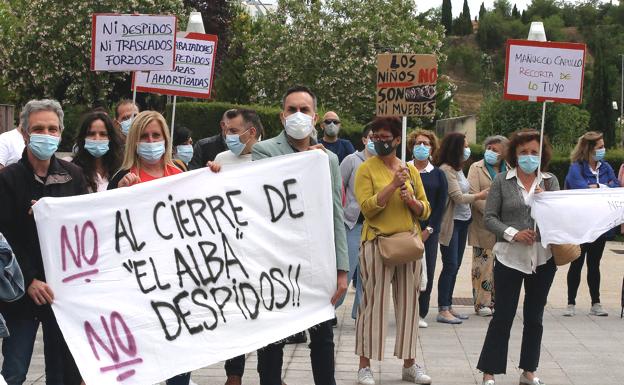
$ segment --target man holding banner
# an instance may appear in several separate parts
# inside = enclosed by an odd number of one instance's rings
[[[287,90],[282,100],[282,111],[280,115],[285,130],[276,137],[256,144],[252,150],[252,159],[256,160],[293,153],[322,148],[316,145],[312,137],[314,133],[314,125],[318,117],[316,96],[307,87],[297,86]],[[337,279],[337,289],[331,300],[333,306],[343,296],[347,289],[347,272],[349,268],[343,210],[341,201],[342,191],[342,183],[337,156],[326,150],[328,156],[332,183],[334,237],[336,257]],[[310,345],[313,376],[316,385],[335,385],[334,371],[335,367],[332,321],[331,318],[309,329],[311,341]],[[280,341],[258,350],[258,369],[261,385],[281,385],[284,342]]]

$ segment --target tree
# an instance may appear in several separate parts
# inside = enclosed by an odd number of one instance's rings
[[[494,5],[494,12],[499,14],[505,18],[509,18],[511,15],[511,5],[509,1],[510,0],[495,0]]]
[[[479,11],[479,20],[482,20],[483,16],[487,13],[487,11],[485,7],[484,2],[482,2]]]
[[[442,5],[442,24],[444,27],[447,35],[451,34],[452,28],[453,19],[452,16],[452,7],[451,0],[443,0]]]
[[[279,104],[284,91],[291,86],[301,84],[309,86],[317,93],[321,107],[331,108],[360,121],[368,121],[375,112],[376,58],[379,53],[390,52],[435,53],[441,63],[446,59],[441,50],[444,33],[443,27],[425,28],[418,24],[415,3],[411,0],[327,0],[309,7],[298,0],[285,0],[280,2],[278,11],[259,20],[260,28],[246,44],[250,58],[245,75],[251,90],[251,101],[266,104]]]
[[[464,0],[462,13],[463,15],[464,25],[463,34],[465,35],[469,35],[473,33],[473,31],[472,20],[469,6],[467,0]]]
[[[609,76],[607,59],[605,55],[605,39],[598,33],[595,40],[593,72],[589,105],[590,117],[590,127],[594,130],[603,132],[606,146],[610,147],[615,145],[615,120],[614,111],[612,107],[612,95],[610,87],[612,80]]]
[[[92,104],[95,100],[106,105],[122,96],[127,97],[130,93],[130,73],[95,72],[90,70],[91,50],[91,14],[115,12],[122,13],[173,14],[178,16],[179,25],[185,25],[185,17],[187,13],[180,0],[75,0],[72,4],[70,13],[66,2],[41,0],[13,0],[4,3],[6,13],[10,14],[11,22],[8,26],[0,21],[0,66],[4,80],[10,91],[14,93],[19,104],[33,98],[52,97],[70,104]]]
[[[517,8],[516,4],[514,4],[512,11],[512,18],[517,19],[519,19],[521,15]]]

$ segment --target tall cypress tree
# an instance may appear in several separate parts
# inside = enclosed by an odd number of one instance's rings
[[[441,20],[444,27],[447,35],[450,35],[452,28],[453,19],[452,16],[452,7],[451,0],[443,0],[442,7],[442,13]]]
[[[483,1],[482,3],[479,10],[479,20],[482,20],[483,17],[487,12]]]
[[[604,133],[604,137],[605,145],[609,147],[615,145],[615,120],[614,111],[612,107],[612,97],[610,87],[611,82],[609,78],[607,66],[607,60],[604,53],[605,38],[600,33],[596,33],[593,74],[589,104],[590,118],[590,128],[596,131],[600,131]]]
[[[517,8],[516,4],[514,4],[514,6],[512,10],[512,18],[517,19],[519,19],[521,15]]]
[[[471,17],[469,5],[467,0],[464,0],[462,13],[463,19],[462,23],[463,25],[463,35],[469,35],[473,33],[472,19]]]

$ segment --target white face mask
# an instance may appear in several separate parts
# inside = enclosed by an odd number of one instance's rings
[[[307,137],[312,133],[313,127],[313,118],[310,116],[301,112],[297,112],[285,118],[285,130],[288,135],[293,138],[299,140],[303,139]]]

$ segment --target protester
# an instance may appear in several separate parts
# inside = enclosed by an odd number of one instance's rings
[[[78,385],[82,380],[59,328],[50,305],[54,299],[54,293],[46,282],[36,225],[30,208],[36,201],[44,197],[64,197],[87,193],[87,185],[80,167],[54,157],[59,144],[63,127],[63,111],[57,100],[30,100],[24,107],[20,116],[21,133],[26,146],[21,159],[16,163],[6,167],[0,173],[0,230],[12,248],[23,273],[28,295],[13,303],[0,305],[0,310],[12,335],[3,340],[2,352],[3,356],[2,374],[9,385],[21,385],[26,380],[39,324],[43,326],[43,336],[46,383],[51,384]]]
[[[134,118],[139,112],[139,107],[131,100],[127,99],[123,99],[116,104],[115,113],[115,121],[119,124],[122,135],[122,139],[125,143],[125,141]]]
[[[419,172],[425,191],[426,195],[431,207],[431,214],[428,220],[420,221],[420,226],[425,247],[427,285],[425,290],[420,292],[419,299],[419,327],[424,328],[428,327],[428,323],[424,320],[429,311],[430,297],[433,285],[435,268],[437,259],[440,228],[448,194],[448,185],[444,172],[432,164],[431,160],[437,152],[439,145],[437,136],[431,131],[418,129],[411,133],[407,140],[407,149],[414,157],[413,164]]]
[[[590,131],[579,138],[576,146],[571,155],[571,163],[565,181],[565,189],[608,188],[621,187],[610,164],[604,160],[606,151],[602,133]],[[607,316],[608,314],[603,308],[600,302],[600,263],[607,240],[614,237],[614,231],[609,231],[593,242],[581,244],[581,256],[572,262],[567,275],[568,297],[568,304],[564,316],[575,316],[576,297],[581,278],[581,273],[584,262],[587,261],[587,281],[591,298],[591,305],[590,314],[596,316]]]
[[[72,162],[82,168],[84,175],[86,179],[89,192],[98,192],[106,190],[110,179],[121,165],[123,153],[123,146],[121,138],[108,115],[101,112],[92,112],[85,115],[80,126],[76,139],[77,152]]]
[[[361,212],[359,204],[355,196],[355,179],[356,171],[363,162],[371,157],[376,155],[374,148],[374,144],[370,139],[372,134],[369,123],[364,128],[362,132],[362,142],[364,146],[363,150],[346,156],[340,164],[340,169],[346,194],[346,203],[344,207],[345,227],[347,238],[349,261],[348,283],[353,282],[356,289],[351,315],[353,319],[356,319],[362,292],[361,278],[359,272],[359,252],[362,227],[364,221],[364,217]],[[346,294],[337,302],[336,307],[340,306],[343,302],[346,296]]]
[[[0,170],[9,165],[15,163],[21,158],[25,145],[25,143],[19,127],[0,134]]]
[[[494,385],[494,375],[506,372],[507,357],[510,332],[517,309],[521,289],[524,283],[525,292],[523,308],[523,334],[519,366],[523,371],[520,377],[520,384],[544,385],[535,374],[539,363],[540,351],[543,328],[542,322],[544,309],[549,291],[555,275],[556,267],[549,248],[544,248],[539,241],[539,229],[535,230],[535,224],[530,214],[529,202],[533,193],[538,193],[543,190],[552,191],[559,189],[558,179],[549,173],[542,172],[538,178],[537,171],[540,161],[540,132],[530,129],[523,129],[512,134],[509,146],[507,160],[511,169],[494,179],[487,202],[484,216],[486,228],[495,234],[497,240],[493,250],[496,260],[494,267],[494,281],[496,285],[496,298],[494,315],[490,323],[477,367],[484,373],[483,385]],[[545,136],[541,157],[541,170],[547,170],[552,151],[548,140]]]
[[[226,165],[247,163],[252,161],[251,150],[254,144],[258,142],[259,138],[263,135],[264,129],[259,117],[255,111],[246,109],[237,109],[230,114],[231,118],[226,121],[226,143],[229,149],[228,151],[219,153],[213,162],[208,162],[208,167],[214,172],[219,172],[222,166]],[[245,367],[245,355],[241,355],[225,362],[225,368],[227,379],[225,385],[241,385]]]
[[[464,134],[455,132],[447,134],[443,139],[440,148],[437,154],[435,163],[445,174],[448,185],[448,197],[440,229],[440,239],[443,267],[438,280],[438,300],[439,312],[436,320],[441,323],[460,324],[469,316],[457,313],[452,307],[452,298],[457,276],[464,254],[468,230],[472,215],[470,205],[476,201],[487,199],[488,190],[484,190],[476,194],[469,194],[470,187],[462,169],[472,153]]]
[[[337,155],[340,163],[343,161],[346,156],[354,153],[355,149],[352,143],[348,140],[339,138],[338,135],[340,131],[341,125],[340,119],[336,113],[332,111],[328,111],[324,116],[320,124],[320,125],[323,130],[323,136],[319,143]]]
[[[417,260],[395,266],[385,265],[379,247],[377,238],[379,234],[390,235],[408,231],[422,232],[416,219],[427,220],[431,211],[419,173],[411,164],[404,165],[395,154],[401,140],[402,125],[399,118],[379,117],[371,123],[372,137],[377,155],[364,162],[357,170],[355,184],[355,194],[364,216],[360,261],[363,296],[356,322],[356,353],[360,358],[358,377],[358,384],[375,385],[370,359],[383,360],[387,323],[386,318],[389,294],[392,286],[397,325],[394,355],[403,360],[402,380],[428,385],[432,380],[415,361],[418,329],[418,298],[421,275],[421,261]]]
[[[298,152],[322,148],[320,145],[316,145],[313,136],[315,123],[318,117],[316,96],[307,87],[297,86],[287,90],[282,100],[282,110],[280,117],[285,129],[277,137],[257,143],[252,148],[252,159],[256,160]],[[332,153],[327,151],[332,184],[333,210],[333,228],[335,243],[337,274],[337,291],[330,300],[334,306],[347,290],[347,272],[349,268],[342,202],[342,182],[337,157]],[[336,385],[332,320],[328,320],[308,329],[310,336],[311,362],[315,385]],[[281,385],[281,379],[284,342],[277,342],[258,350],[258,369],[261,385]]]
[[[220,123],[220,128],[221,132],[216,135],[207,138],[201,139],[194,145],[194,153],[191,161],[188,165],[190,169],[199,169],[207,166],[209,161],[213,161],[218,154],[224,151],[228,150],[225,140],[225,130],[228,118],[236,109],[230,109],[225,112],[222,117]]]
[[[191,136],[192,132],[184,126],[175,127],[172,140],[172,152],[174,164],[183,171],[188,171],[188,165],[193,156],[193,141]]]
[[[22,297],[25,291],[23,275],[10,246],[6,241],[4,237],[0,233],[0,270],[4,273],[0,275],[0,303],[5,302],[12,302],[17,300]],[[10,336],[9,331],[6,327],[6,323],[0,312],[0,340]],[[7,385],[1,374],[0,373],[0,384]]]
[[[478,200],[471,205],[472,219],[468,235],[468,244],[473,248],[472,271],[473,301],[475,313],[480,316],[491,316],[494,303],[494,291],[493,272],[494,258],[492,250],[496,241],[495,235],[486,229],[483,217],[485,210],[486,201]],[[487,137],[484,142],[485,153],[483,159],[471,165],[468,174],[468,181],[470,185],[470,193],[475,194],[489,189],[496,175],[508,171],[505,161],[508,139],[500,135]]]

